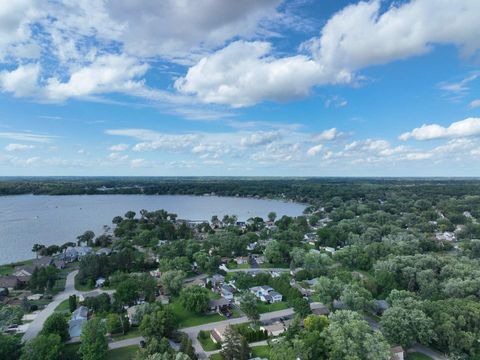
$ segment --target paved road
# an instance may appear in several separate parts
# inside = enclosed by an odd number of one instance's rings
[[[420,344],[417,344],[413,346],[406,352],[416,352],[421,353],[430,357],[434,360],[447,360],[447,358],[442,354],[432,349],[427,347]]]
[[[264,340],[262,341],[251,343],[249,343],[249,346],[252,347],[268,345],[268,340]],[[206,352],[207,357],[209,357],[214,354],[218,353],[222,350],[221,349],[217,349],[219,350],[211,351]]]
[[[63,301],[67,299],[72,295],[79,295],[90,292],[88,291],[79,291],[75,290],[75,277],[79,271],[77,270],[71,272],[67,275],[65,287],[64,291],[56,295],[53,299],[53,301],[46,306],[29,325],[27,330],[22,337],[23,341],[27,341],[32,339],[36,337],[42,329],[45,321],[54,311],[59,304]],[[102,292],[111,293],[114,291],[106,291],[100,290]]]
[[[203,349],[197,338],[198,332],[201,330],[210,331],[217,327],[242,323],[249,321],[247,317],[239,317],[218,322],[210,323],[197,326],[179,329],[181,331],[187,334],[191,339],[193,347],[201,359],[205,359],[209,357]],[[266,321],[287,316],[290,316],[294,314],[293,308],[289,308],[283,310],[262,314],[260,318],[261,321]],[[127,339],[109,343],[109,348],[112,349],[120,348],[138,344],[144,338],[140,337],[129,339]]]
[[[240,268],[241,269],[236,268],[238,269],[228,269],[227,272],[257,272],[261,271],[266,272],[272,272],[272,271],[281,273],[282,272],[288,272],[288,274],[291,270],[288,268],[248,268],[244,269]]]

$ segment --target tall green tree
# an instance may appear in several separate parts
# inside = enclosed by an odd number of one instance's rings
[[[225,331],[224,336],[224,340],[222,344],[222,349],[220,353],[223,360],[248,360],[250,357],[250,350],[247,342],[236,330],[229,326]]]
[[[65,316],[61,313],[54,313],[48,317],[45,322],[42,329],[41,333],[45,335],[55,334],[60,336],[63,342],[69,339],[68,325]]]
[[[81,344],[79,350],[82,360],[102,360],[106,359],[108,351],[108,341],[106,336],[107,330],[105,325],[103,321],[99,318],[95,318],[88,321],[83,325],[81,337]]]
[[[60,336],[55,334],[45,335],[40,334],[35,338],[26,343],[24,347],[21,355],[20,360],[59,360],[62,358],[62,354],[64,347]]]
[[[257,297],[256,299],[255,295],[248,291],[246,291],[241,295],[240,300],[240,308],[245,314],[250,321],[254,321],[257,322],[260,318],[260,314],[258,306]]]
[[[188,310],[199,314],[203,313],[207,310],[209,301],[208,290],[204,288],[197,286],[192,286],[182,290],[180,294],[180,301],[183,306]]]

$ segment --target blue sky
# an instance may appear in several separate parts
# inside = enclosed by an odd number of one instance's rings
[[[21,0],[3,3],[0,9],[0,175],[140,175],[343,176],[480,176],[480,36],[480,2],[468,0],[359,1],[267,0],[230,0],[176,1],[120,0],[48,1]]]

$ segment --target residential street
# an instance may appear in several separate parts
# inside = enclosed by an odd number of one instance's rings
[[[207,359],[208,355],[203,349],[200,343],[197,339],[198,332],[201,330],[210,331],[217,327],[222,326],[243,323],[248,321],[247,317],[241,317],[232,319],[186,328],[178,329],[181,331],[186,333],[191,339],[193,347],[200,357],[198,358]],[[293,308],[289,308],[283,310],[262,314],[260,320],[265,321],[292,315],[294,313]],[[139,344],[143,337],[135,337],[137,338],[127,339],[115,342],[109,343],[109,348],[113,349]]]
[[[90,292],[88,291],[79,291],[75,290],[75,277],[78,273],[78,269],[69,273],[66,279],[65,290],[54,297],[53,301],[46,306],[29,325],[27,330],[22,338],[23,341],[27,341],[32,339],[36,337],[42,329],[43,325],[46,320],[54,311],[57,306],[63,301],[67,299],[72,295],[78,295]],[[107,291],[99,290],[107,293],[111,293],[114,291]]]

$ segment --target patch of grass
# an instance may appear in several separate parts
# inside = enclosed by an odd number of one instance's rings
[[[69,307],[69,299],[67,299],[63,301],[55,308],[54,312],[70,312]]]
[[[259,311],[261,314],[275,311],[287,309],[288,308],[288,304],[287,303],[282,301],[282,302],[275,303],[271,304],[268,304],[261,302],[258,303],[258,307]]]
[[[432,358],[428,356],[421,353],[413,352],[415,353],[408,353],[406,357],[406,360],[432,360]]]
[[[133,327],[125,334],[116,334],[112,336],[113,340],[116,341],[133,338],[140,337],[141,335],[139,327]]]
[[[221,348],[221,345],[217,343],[213,342],[213,341],[210,336],[210,332],[208,331],[201,330],[198,335],[197,337],[202,346],[202,348],[206,351],[212,351],[217,350]]]
[[[252,357],[256,357],[269,359],[270,357],[270,347],[267,345],[264,345],[260,346],[256,346],[251,348],[252,352]]]
[[[11,275],[16,267],[18,266],[29,265],[33,262],[34,259],[30,259],[30,260],[21,261],[19,262],[2,265],[0,267],[0,275]]]
[[[283,263],[269,263],[265,262],[267,263],[260,264],[260,268],[289,268],[289,264]]]
[[[178,325],[180,328],[185,327],[189,327],[196,326],[208,323],[226,320],[226,317],[222,316],[218,314],[197,314],[189,311],[184,308],[177,299],[169,305],[179,320]]]
[[[214,354],[210,356],[210,360],[222,360],[222,356],[218,353],[215,353],[217,354]]]
[[[138,350],[138,345],[133,345],[131,346],[115,349],[108,351],[107,358],[105,359],[110,360],[133,360]]]

